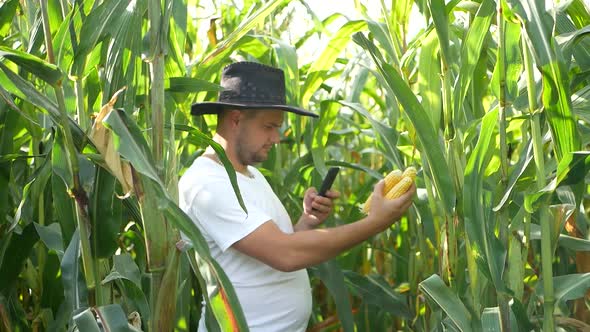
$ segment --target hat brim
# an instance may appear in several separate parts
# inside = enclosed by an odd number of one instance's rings
[[[286,111],[300,115],[308,116],[316,118],[320,116],[316,114],[296,107],[285,105],[254,104],[225,103],[227,102],[204,102],[193,104],[191,108],[191,115],[217,114],[224,109],[232,108],[239,109],[273,109]]]

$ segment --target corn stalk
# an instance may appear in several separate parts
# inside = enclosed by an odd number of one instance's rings
[[[507,146],[506,131],[507,126],[506,115],[507,100],[506,95],[506,46],[505,23],[502,2],[498,0],[497,5],[497,22],[498,46],[496,68],[494,69],[498,72],[499,78],[499,119],[498,117],[500,156],[500,172],[501,186],[504,192],[508,190],[508,165],[510,157]],[[501,289],[496,289],[501,319],[502,331],[510,331],[510,308],[509,303],[510,299],[509,295]],[[510,222],[507,207],[503,205],[498,214],[498,227],[500,243],[506,248],[508,248],[508,231]],[[503,279],[506,285],[506,280],[509,274],[504,273]]]
[[[148,323],[150,331],[158,331],[171,330],[174,325],[177,295],[176,291],[179,263],[174,243],[178,238],[178,233],[171,228],[167,220],[159,210],[157,192],[153,190],[153,185],[145,180],[139,180],[139,174],[134,174],[135,192],[139,202],[145,234],[145,241],[148,258],[148,270],[150,277],[150,295],[153,315],[152,321]],[[164,96],[165,50],[168,38],[168,22],[170,11],[171,1],[164,1],[165,12],[162,7],[163,2],[159,0],[148,0],[148,13],[150,28],[150,55],[149,59],[150,79],[151,144],[155,167],[161,180],[165,175],[163,164],[164,156]],[[174,145],[173,141],[168,143]]]
[[[94,258],[91,252],[90,237],[90,221],[88,213],[88,198],[85,190],[81,187],[79,174],[80,170],[78,162],[78,155],[74,143],[70,129],[69,120],[65,103],[64,94],[61,79],[53,86],[54,88],[60,114],[60,127],[63,133],[69,170],[72,177],[71,187],[69,191],[75,202],[77,226],[80,233],[81,249],[80,247],[84,270],[84,274],[89,293],[89,305],[96,305],[95,289],[97,284]],[[48,62],[55,65],[55,61],[51,32],[47,7],[47,0],[40,1],[44,37],[47,50]]]

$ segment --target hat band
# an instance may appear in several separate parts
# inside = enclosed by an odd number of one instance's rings
[[[285,98],[276,95],[274,96],[264,94],[256,95],[238,95],[229,91],[224,91],[229,93],[222,92],[219,98],[219,102],[227,102],[234,103],[238,102],[259,104],[276,105],[285,105],[286,103]]]

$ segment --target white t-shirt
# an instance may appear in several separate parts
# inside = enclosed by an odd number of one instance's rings
[[[256,332],[288,331],[292,332],[305,331],[311,312],[311,290],[307,271],[304,269],[293,272],[282,272],[236,250],[231,246],[270,219],[285,233],[294,233],[291,220],[284,207],[262,174],[254,167],[247,167],[254,178],[236,172],[239,188],[248,212],[247,215],[239,204],[224,167],[209,158],[199,156],[179,180],[179,205],[193,220],[203,234],[209,246],[212,256],[224,270],[234,287],[251,331]],[[204,320],[201,318],[199,331],[204,331]]]

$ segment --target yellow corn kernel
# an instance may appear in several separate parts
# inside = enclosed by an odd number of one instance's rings
[[[384,194],[388,193],[402,178],[403,174],[401,170],[393,170],[386,176],[384,180],[385,182],[384,186],[383,193]],[[372,192],[363,206],[363,211],[364,213],[368,213],[370,209],[370,202],[372,198]]]
[[[383,192],[386,193],[390,190],[402,179],[403,175],[402,171],[400,170],[393,170],[384,178],[385,184]]]
[[[397,185],[388,192],[385,197],[388,199],[394,199],[399,197],[403,194],[409,189],[413,182],[412,178],[408,176],[403,178],[399,181]]]
[[[415,180],[417,172],[416,168],[412,166],[409,166],[409,167],[405,169],[402,175],[402,177],[409,177],[413,179],[411,180]]]

